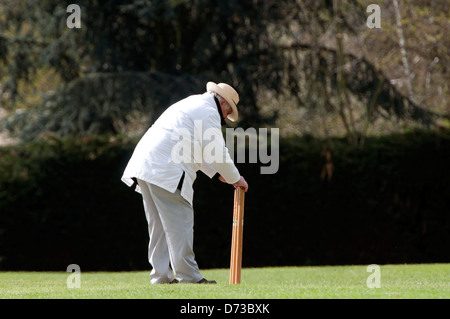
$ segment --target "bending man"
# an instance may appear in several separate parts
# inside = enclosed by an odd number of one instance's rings
[[[200,273],[193,250],[193,228],[194,224],[193,205],[193,185],[198,169],[211,178],[218,177],[221,181],[237,187],[243,187],[247,192],[248,186],[231,159],[222,134],[221,127],[227,118],[232,121],[236,121],[238,117],[237,103],[239,102],[239,95],[232,87],[224,83],[207,82],[207,93],[190,96],[170,106],[147,131],[137,145],[121,179],[129,186],[136,185],[136,190],[142,194],[144,207],[149,229],[149,239],[148,254],[149,262],[153,268],[150,275],[151,283],[216,283],[206,280]]]

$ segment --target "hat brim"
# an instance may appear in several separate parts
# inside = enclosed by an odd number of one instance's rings
[[[208,82],[207,85],[207,91],[210,92],[214,92],[218,94],[224,98],[232,108],[232,112],[226,117],[233,122],[237,121],[238,117],[239,117],[238,110],[236,104],[231,98],[227,99],[226,95],[227,95],[222,88],[213,82]]]

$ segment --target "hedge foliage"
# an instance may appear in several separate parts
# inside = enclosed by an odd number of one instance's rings
[[[369,138],[364,147],[350,146],[342,139],[331,139],[330,147],[334,169],[331,180],[320,178],[325,161],[322,151],[326,141],[306,136],[280,140],[280,169],[275,175],[260,175],[261,164],[237,164],[251,186],[246,194],[243,267],[290,265],[450,262],[450,176],[450,133],[412,132],[407,134]],[[0,270],[65,270],[70,263],[79,264],[82,270],[128,270],[149,269],[147,258],[148,232],[140,196],[119,180],[137,141],[119,137],[91,137],[79,139],[56,139],[0,148]],[[233,197],[233,187],[199,174],[194,186],[195,234],[194,246],[200,268],[229,267]]]

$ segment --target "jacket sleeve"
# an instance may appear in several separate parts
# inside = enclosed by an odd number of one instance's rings
[[[209,164],[204,161],[203,161],[200,166],[200,170],[208,176],[208,177],[213,178],[217,173],[213,166]]]
[[[202,121],[202,129],[203,133],[201,142],[203,155],[202,157],[203,161],[200,169],[211,178],[218,172],[230,185],[236,183],[240,178],[240,174],[229,154],[228,148],[226,147],[224,138],[220,126],[220,118],[216,110],[212,110],[216,112],[213,112],[204,117]]]

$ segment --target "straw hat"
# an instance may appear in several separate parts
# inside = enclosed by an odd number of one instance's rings
[[[234,122],[238,119],[238,111],[237,106],[236,106],[239,101],[239,96],[237,92],[229,85],[224,83],[215,84],[214,82],[208,82],[206,87],[208,92],[214,92],[218,94],[224,98],[232,108],[232,112],[227,116],[228,119]]]

